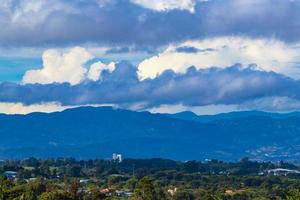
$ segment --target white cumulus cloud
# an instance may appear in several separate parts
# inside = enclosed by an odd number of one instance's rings
[[[227,67],[237,63],[247,65],[255,63],[260,68],[267,71],[273,71],[287,75],[294,78],[300,78],[300,71],[299,67],[300,55],[299,51],[300,47],[300,44],[290,44],[274,39],[254,39],[235,36],[237,37],[220,37],[201,40],[182,42],[184,43],[170,45],[166,50],[156,56],[151,57],[141,62],[138,67],[139,71],[139,75],[141,79],[150,78],[154,78],[166,70],[171,69],[175,71],[175,72],[184,73],[188,67],[193,66],[199,69],[202,68],[209,68],[214,66],[219,67]],[[181,48],[181,52],[177,50]]]
[[[67,82],[73,85],[80,83],[85,77],[87,70],[84,66],[84,64],[94,57],[85,49],[80,47],[76,47],[65,53],[63,53],[57,50],[51,49],[53,50],[48,50],[43,53],[43,65],[42,69],[34,70],[30,70],[26,72],[23,78],[23,83],[40,83],[44,84],[51,83],[62,83]]]
[[[146,0],[131,0],[131,2],[132,2],[139,5],[144,7],[150,9],[157,11],[167,11],[176,9],[179,10],[188,10],[188,11],[193,13],[196,2],[195,0],[150,0],[152,1]]]
[[[115,63],[113,62],[112,62],[108,64],[103,63],[100,61],[98,62],[97,62],[91,65],[89,71],[87,75],[87,78],[93,80],[93,81],[97,81],[97,80],[101,79],[101,75],[102,71],[107,70],[110,72],[114,71],[115,67]]]

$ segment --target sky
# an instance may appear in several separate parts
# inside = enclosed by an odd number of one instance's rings
[[[300,110],[300,0],[126,0],[0,0],[0,112],[10,114],[24,114],[32,112],[52,112],[80,106],[98,106],[107,105],[131,110],[170,113],[185,111],[192,111],[198,114],[212,114],[235,111],[256,110],[271,112],[291,112]]]

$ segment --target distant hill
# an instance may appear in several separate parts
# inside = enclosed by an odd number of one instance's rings
[[[282,113],[273,113],[258,111],[246,111],[234,112],[224,113],[213,115],[198,115],[192,112],[188,111],[172,114],[165,114],[170,117],[178,119],[201,122],[210,122],[218,120],[231,119],[239,118],[252,117],[258,117],[262,116],[269,117],[276,119],[282,119],[292,117],[300,117],[300,112]]]
[[[33,156],[46,158],[63,156],[68,157],[72,156],[78,158],[109,158],[113,152],[121,153],[124,157],[142,158],[157,157],[170,158],[178,160],[207,159],[213,158],[225,160],[237,160],[245,156],[256,159],[269,160],[300,160],[300,117],[296,114],[262,114],[258,115],[239,113],[234,113],[211,116],[215,120],[194,120],[198,117],[191,113],[184,113],[185,118],[181,117],[180,119],[164,114],[152,114],[148,112],[137,112],[107,107],[80,107],[59,112],[49,113],[34,113],[26,115],[0,115],[0,159],[9,158],[22,158]]]

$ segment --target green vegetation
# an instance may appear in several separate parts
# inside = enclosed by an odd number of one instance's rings
[[[193,161],[181,162],[163,159],[126,159],[120,163],[108,160],[93,160],[79,161],[72,158],[62,159],[64,158],[55,159],[41,160],[33,158],[20,161],[12,160],[5,161],[1,163],[0,172],[4,175],[0,177],[0,200],[96,200],[100,199],[113,200],[223,200],[265,200],[269,199],[274,200],[300,200],[300,175],[298,175],[298,166],[291,164],[282,162],[278,163],[251,161],[245,158],[239,162],[233,163],[229,163],[216,160],[201,162]],[[273,169],[287,169],[279,172]]]

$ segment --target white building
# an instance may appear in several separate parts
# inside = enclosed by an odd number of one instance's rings
[[[121,161],[122,163],[122,155],[120,154],[113,153],[112,158],[112,160],[120,163]]]
[[[286,176],[290,174],[300,174],[300,171],[296,170],[286,169],[281,168],[277,168],[275,169],[267,170],[267,173],[270,174],[277,176],[282,175]]]

